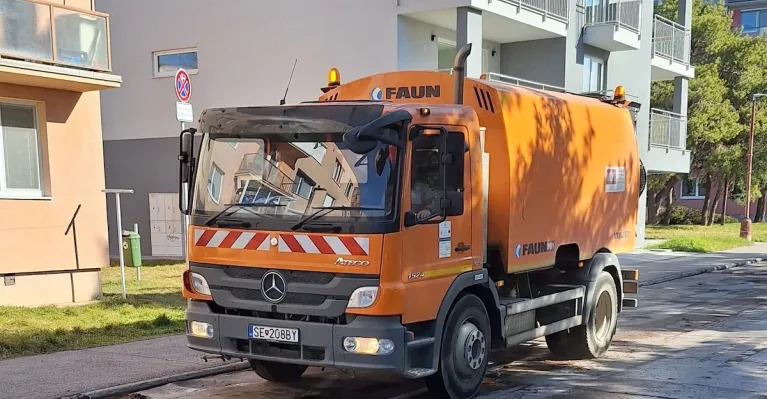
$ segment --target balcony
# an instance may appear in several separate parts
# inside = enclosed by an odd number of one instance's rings
[[[404,0],[397,0],[398,14],[423,22],[441,27],[456,32],[457,18],[456,7],[471,7],[482,11],[482,33],[484,39],[500,43],[506,43],[562,37],[566,37],[569,20],[569,0]]]
[[[598,0],[594,4],[585,7],[586,21],[584,32],[584,43],[608,51],[617,51],[636,50],[640,48],[640,38],[642,5],[641,0]]]
[[[60,5],[28,0],[0,0],[0,82],[81,92],[120,87],[121,78],[111,73],[111,67],[109,27],[109,15]]]
[[[651,109],[650,118],[650,127],[647,158],[644,163],[648,171],[674,173],[688,173],[690,164],[690,152],[686,150],[686,142],[687,120],[685,116],[678,114],[658,109]]]
[[[690,63],[690,51],[691,47],[690,43],[691,37],[690,30],[679,24],[655,14],[654,20],[653,33],[653,52],[651,64],[652,66],[651,79],[655,81],[672,80],[677,77],[684,77],[690,79],[694,78],[694,68]]]
[[[253,177],[262,183],[285,194],[292,192],[294,184],[294,180],[289,177],[279,169],[279,163],[270,161],[265,159],[262,154],[255,153],[251,153],[243,156],[242,160],[236,174],[238,176],[245,174]]]

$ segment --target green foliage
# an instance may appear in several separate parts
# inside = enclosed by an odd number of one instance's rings
[[[687,145],[693,155],[691,169],[700,175],[710,174],[714,181],[721,183],[726,179],[737,186],[742,186],[744,181],[748,140],[751,118],[751,94],[767,91],[767,42],[764,36],[758,37],[744,36],[741,30],[732,29],[732,14],[727,11],[722,4],[694,0],[692,9],[691,62],[695,69],[695,78],[689,81]],[[755,121],[755,138],[752,198],[760,196],[759,187],[767,187],[767,104],[758,104]],[[669,109],[673,103],[673,82],[654,82],[651,102],[653,106]],[[656,13],[671,20],[677,20],[678,0],[667,0],[656,6]]]
[[[703,216],[701,210],[683,206],[673,207],[671,216],[670,225],[695,225],[702,224],[703,220]],[[738,220],[729,216],[725,216],[725,223],[738,223]],[[715,213],[714,218],[714,223],[719,223],[721,219],[721,215]]]

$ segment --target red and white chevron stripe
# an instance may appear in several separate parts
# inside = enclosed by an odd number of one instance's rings
[[[280,252],[308,253],[309,254],[329,254],[344,255],[365,256],[369,256],[369,237],[330,236],[290,234],[279,234],[278,248]]]
[[[364,256],[368,256],[370,252],[369,237],[332,236],[296,234],[278,234],[278,252]],[[270,251],[270,234],[263,232],[249,232],[233,230],[194,229],[194,246],[202,247],[247,250]]]
[[[194,229],[195,246],[215,248],[224,248],[269,251],[269,234],[262,232],[229,231],[225,230],[212,230]]]

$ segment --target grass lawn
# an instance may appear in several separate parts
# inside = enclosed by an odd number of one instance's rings
[[[120,267],[110,267],[102,269],[102,285],[105,298],[97,303],[80,306],[56,307],[50,306],[34,308],[0,307],[0,359],[13,357],[106,345],[183,332],[185,300],[181,294],[181,275],[186,266],[180,265],[141,267],[142,281],[136,281],[136,269],[126,267],[127,301],[121,298]]]
[[[715,252],[752,244],[739,237],[740,223],[730,223],[723,225],[702,226],[697,225],[653,226],[646,226],[646,238],[665,240],[664,242],[651,246],[648,248],[665,249],[687,252]],[[767,223],[753,224],[752,236],[754,242],[767,242]]]

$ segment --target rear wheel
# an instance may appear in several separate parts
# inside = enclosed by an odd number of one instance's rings
[[[607,272],[602,272],[595,285],[594,301],[590,304],[591,308],[589,318],[585,324],[570,329],[546,336],[547,345],[551,352],[558,356],[570,359],[583,359],[598,358],[609,349],[617,328],[617,292],[614,278]]]
[[[443,333],[440,350],[439,366],[436,374],[426,378],[426,383],[429,390],[435,397],[461,399],[474,397],[478,393],[487,368],[490,345],[490,327],[489,318],[483,303],[477,296],[469,294],[462,297],[456,302],[447,319]]]
[[[266,361],[256,360],[249,360],[250,365],[254,372],[260,377],[268,381],[282,383],[297,381],[303,374],[307,370],[307,366]]]

